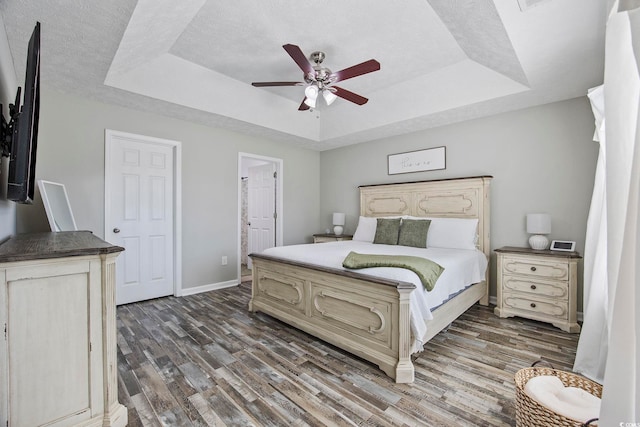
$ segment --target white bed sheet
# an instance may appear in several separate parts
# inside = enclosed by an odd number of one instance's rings
[[[414,283],[417,289],[410,294],[410,319],[412,335],[412,353],[422,351],[424,343],[422,338],[426,334],[429,320],[433,318],[431,310],[438,307],[452,296],[463,290],[470,285],[484,280],[488,262],[484,253],[478,250],[445,249],[439,248],[419,248],[397,245],[384,245],[358,241],[340,241],[315,244],[307,244],[275,247],[265,250],[262,254],[343,270],[350,270],[341,266],[343,261],[350,251],[367,254],[409,255],[427,258],[441,265],[444,269],[433,290],[429,292],[424,289],[417,274],[407,269],[386,267],[367,268],[349,271],[395,280]]]

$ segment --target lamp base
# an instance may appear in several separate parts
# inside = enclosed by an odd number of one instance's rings
[[[529,239],[529,243],[531,248],[535,250],[543,250],[548,249],[549,245],[549,241],[547,237],[543,235],[532,235]]]
[[[337,225],[335,226],[334,227],[334,233],[337,237],[338,236],[342,235],[344,229],[343,226]]]

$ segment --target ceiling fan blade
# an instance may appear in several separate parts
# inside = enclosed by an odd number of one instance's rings
[[[291,57],[305,74],[309,74],[314,72],[313,68],[311,64],[305,55],[302,51],[297,45],[290,44],[286,44],[282,46],[285,50]]]
[[[331,86],[335,95],[342,98],[359,105],[363,105],[368,102],[368,99],[359,95],[342,88],[335,86]]]
[[[253,81],[252,86],[257,87],[262,87],[281,86],[292,86],[303,85],[303,83],[301,82],[254,82]]]
[[[335,77],[334,82],[338,82],[372,72],[380,70],[380,63],[373,59],[366,61],[348,68],[338,71],[332,74],[332,77]]]
[[[310,108],[305,102],[307,98],[305,97],[299,107],[298,110],[301,111],[309,110]]]

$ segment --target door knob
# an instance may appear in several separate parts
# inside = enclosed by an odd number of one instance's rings
[[[119,228],[115,228],[114,227],[113,232],[117,234],[118,232],[119,234],[120,230]]]

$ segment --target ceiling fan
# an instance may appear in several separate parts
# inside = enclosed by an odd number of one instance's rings
[[[368,99],[350,91],[334,85],[334,83],[342,81],[368,73],[380,70],[380,62],[372,59],[336,72],[321,65],[326,56],[324,52],[317,51],[312,53],[308,59],[297,45],[287,44],[282,46],[304,73],[304,82],[253,82],[252,85],[256,87],[283,86],[305,86],[305,97],[297,110],[301,111],[315,108],[318,97],[321,93],[328,106],[338,97],[342,98],[359,105],[367,103]]]

